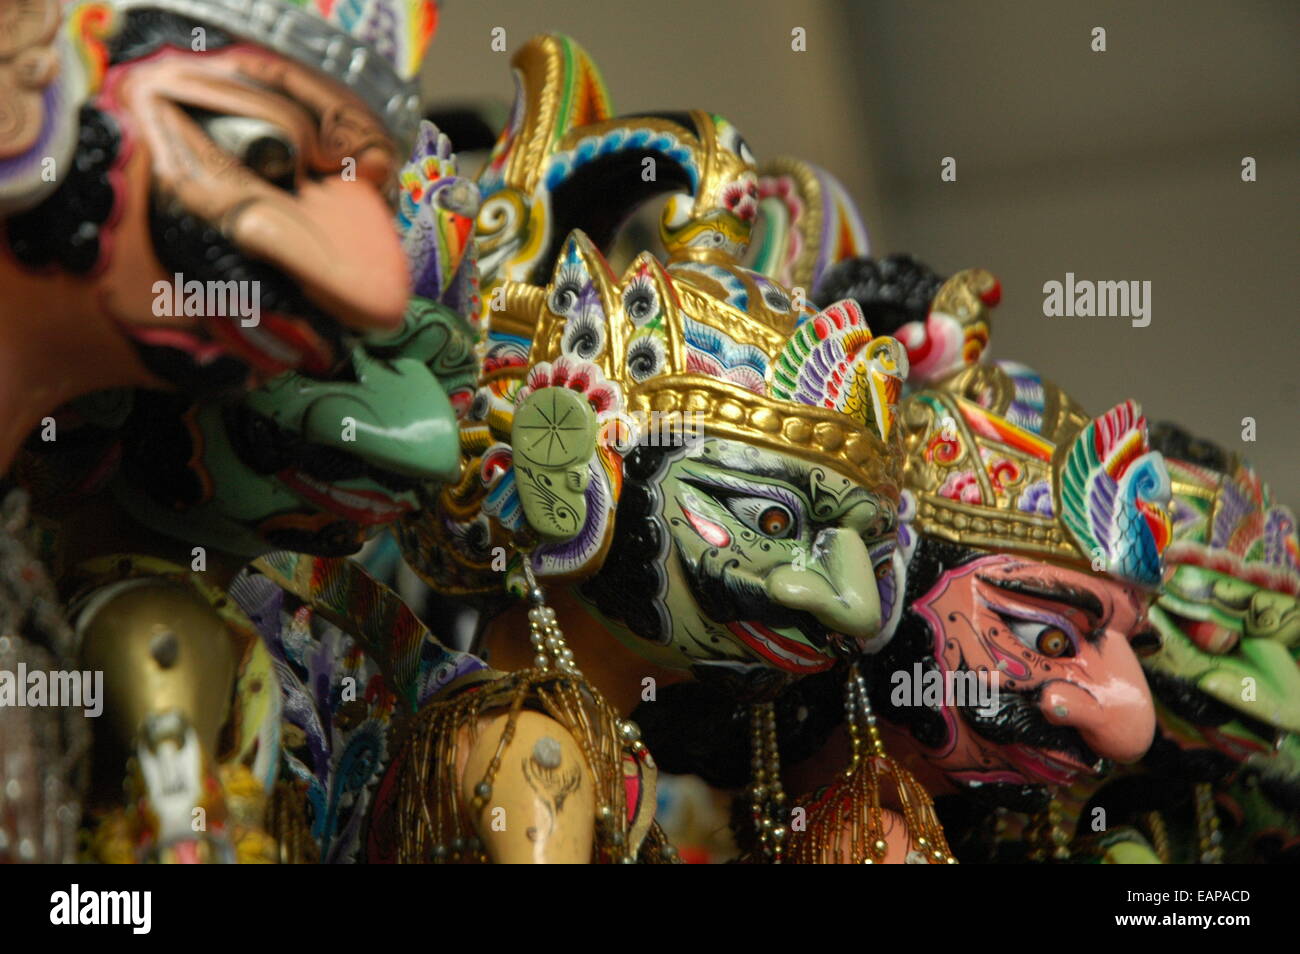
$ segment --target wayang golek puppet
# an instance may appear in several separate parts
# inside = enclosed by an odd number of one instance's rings
[[[317,381],[288,372],[236,403],[220,405],[140,392],[122,431],[122,472],[113,482],[112,501],[86,501],[61,519],[63,582],[82,666],[106,674],[105,723],[97,726],[95,773],[88,810],[97,818],[91,849],[101,861],[169,857],[175,860],[245,860],[280,850],[270,843],[241,848],[233,837],[220,840],[223,804],[245,798],[231,825],[256,829],[281,772],[281,721],[301,721],[302,710],[285,712],[281,683],[292,651],[305,652],[299,662],[321,675],[359,680],[363,699],[378,665],[341,666],[357,656],[330,643],[365,644],[374,660],[389,661],[389,646],[422,629],[402,606],[387,611],[383,622],[406,627],[407,632],[352,627],[319,634],[301,612],[292,622],[318,644],[309,653],[292,642],[293,627],[267,613],[250,617],[245,590],[271,597],[262,581],[236,576],[246,561],[276,549],[337,557],[356,551],[372,531],[408,512],[457,471],[454,412],[430,366],[448,337],[429,308],[410,313],[405,332],[354,348],[355,381]],[[322,794],[312,817],[331,836],[342,791]],[[206,842],[192,835],[191,814],[196,805],[207,811]],[[131,797],[124,812],[112,806],[125,766]],[[358,813],[364,809],[364,785],[353,793]],[[391,690],[373,708],[392,707]],[[365,437],[348,441],[350,422]],[[300,692],[321,690],[308,679]],[[321,761],[320,746],[306,746]]]
[[[892,522],[892,403],[901,384],[903,354],[893,339],[873,337],[852,305],[827,309],[797,328],[786,297],[763,297],[752,274],[718,265],[734,290],[692,268],[663,267],[650,255],[638,257],[619,281],[581,232],[567,240],[550,286],[506,285],[507,310],[490,318],[489,343],[530,338],[528,349],[500,349],[462,432],[470,458],[463,484],[445,491],[440,511],[417,519],[403,534],[412,560],[426,566],[432,553],[458,564],[464,590],[500,588],[513,576],[525,584],[533,649],[526,652],[509,616],[500,616],[484,641],[492,662],[517,671],[478,693],[461,693],[425,711],[428,744],[440,752],[434,779],[398,777],[398,797],[429,799],[433,830],[420,826],[420,814],[407,809],[395,821],[419,826],[397,841],[413,855],[441,860],[474,837],[480,857],[505,858],[509,847],[494,850],[490,810],[500,806],[494,780],[515,766],[500,757],[510,743],[508,727],[497,746],[470,741],[467,762],[455,756],[478,718],[533,696],[549,718],[520,767],[546,793],[581,789],[583,760],[596,775],[597,815],[608,823],[594,832],[582,805],[573,808],[581,858],[591,853],[636,858],[641,805],[626,803],[617,754],[624,747],[643,781],[654,765],[636,733],[580,674],[555,610],[544,603],[541,587],[571,587],[562,627],[587,655],[636,652],[648,659],[630,672],[681,670],[742,683],[773,682],[767,673],[801,675],[830,668],[845,642],[873,637],[880,619],[874,565],[888,558]],[[633,432],[651,411],[699,424],[698,440],[651,442]],[[508,554],[508,565],[492,570],[493,546]],[[578,739],[584,753],[577,757],[556,737]],[[627,705],[627,679],[610,689]],[[784,836],[769,825],[774,854]],[[601,664],[601,673],[612,678],[618,667]],[[448,585],[445,569],[429,582]],[[744,294],[748,311],[730,304]],[[554,824],[565,821],[553,800]]]
[[[1171,476],[1173,541],[1164,555],[1166,572],[1146,621],[1131,638],[1155,699],[1159,730],[1144,760],[1101,775],[1086,773],[1033,792],[974,790],[967,798],[943,798],[944,819],[968,856],[991,860],[1207,861],[1280,857],[1294,847],[1294,828],[1285,821],[1295,807],[1292,708],[1300,686],[1293,648],[1296,607],[1294,519],[1246,464],[1170,424],[1156,426],[1149,444],[1162,453]],[[913,377],[928,353],[957,350],[931,345],[936,336],[956,340],[940,310],[938,295],[928,317],[919,301],[939,280],[911,259],[858,260],[840,264],[827,276],[819,293],[830,297],[853,296],[882,327],[909,343]],[[1028,369],[1004,366],[1012,376],[1028,378],[1015,388],[1034,404],[1043,396]],[[988,338],[987,322],[976,323],[965,349]],[[990,724],[967,708],[976,724]]]
[[[391,721],[417,703],[422,686],[456,670],[460,655],[446,652],[396,597],[364,576],[324,566],[336,583],[326,598],[283,591],[266,576],[235,576],[247,560],[277,548],[327,556],[354,553],[372,530],[410,511],[458,471],[456,416],[448,394],[461,406],[475,369],[472,327],[447,301],[472,302],[466,283],[473,266],[464,238],[478,201],[472,184],[457,178],[447,140],[427,125],[403,174],[399,222],[416,294],[397,333],[373,335],[352,349],[347,377],[319,381],[291,372],[276,377],[238,402],[201,401],[142,390],[127,398],[116,427],[122,464],[111,495],[64,505],[56,554],[76,629],[75,651],[85,665],[106,673],[108,722],[97,731],[89,809],[91,857],[103,861],[343,860],[354,855],[369,793],[364,764],[379,766]],[[358,683],[363,706],[340,706],[339,687]],[[123,765],[129,799],[120,802]],[[202,810],[204,822],[195,835],[194,812]]]
[[[1295,818],[1300,806],[1300,761],[1297,757],[1300,692],[1300,580],[1295,518],[1247,463],[1171,424],[1157,425],[1152,441],[1166,453],[1173,489],[1173,541],[1166,554],[1168,569],[1160,595],[1150,612],[1153,634],[1141,658],[1156,701],[1159,730],[1154,745],[1142,763],[1104,785],[1076,786],[1061,796],[1067,830],[1073,826],[1073,854],[1084,858],[1147,849],[1163,863],[1253,863],[1294,859],[1298,845]],[[1106,811],[1105,831],[1093,824],[1098,808]]]
[[[923,371],[904,405],[904,431],[908,445],[898,550],[880,588],[888,619],[862,664],[865,685],[883,722],[889,746],[932,790],[977,815],[999,804],[1040,807],[1048,802],[1048,787],[1103,770],[1107,760],[1134,762],[1149,745],[1155,713],[1129,639],[1145,632],[1145,606],[1160,578],[1159,552],[1167,541],[1168,480],[1158,454],[1149,454],[1141,412],[1128,403],[1092,422],[1065,394],[1023,365],[971,366],[961,373],[942,375],[977,359],[989,335],[985,306],[998,302],[999,288],[987,273],[964,273],[966,299],[936,292],[932,307],[909,301],[909,287],[948,287],[909,259],[847,261],[833,269],[825,284],[836,294],[853,294],[941,378],[934,384]],[[998,682],[997,706],[924,699],[899,687],[899,672],[907,685],[975,674]],[[815,801],[807,830],[824,856],[852,857],[840,834],[845,823],[842,782],[833,784]],[[844,676],[834,673],[793,688],[783,711],[825,709]],[[825,753],[791,773],[797,784],[825,784],[835,759]],[[852,698],[858,677],[850,670],[846,691]],[[1028,638],[1035,626],[1050,646]],[[1083,606],[1095,616],[1074,618]],[[840,735],[835,750],[850,743]]]
[[[420,715],[429,723],[398,758],[380,797],[378,838],[403,860],[653,860],[667,853],[646,812],[653,794],[654,764],[626,715],[647,671],[667,684],[686,670],[744,684],[777,682],[830,666],[839,640],[868,638],[878,626],[874,570],[890,549],[890,408],[903,374],[896,344],[873,336],[851,307],[817,314],[768,277],[736,266],[757,209],[758,188],[747,148],[728,122],[705,112],[608,120],[604,89],[582,50],[562,36],[529,42],[515,57],[520,89],[512,118],[478,184],[483,195],[477,241],[489,327],[482,385],[462,433],[468,461],[462,483],[444,493],[438,511],[413,519],[402,533],[407,558],[436,590],[499,595],[506,585],[534,602],[527,621],[507,612],[492,621],[482,643],[493,664],[516,673],[481,675]],[[675,189],[660,226],[670,265],[641,254],[617,280],[601,255],[622,217],[649,193]],[[754,811],[764,813],[771,855],[780,858],[779,783],[776,779]],[[492,822],[539,809],[549,824],[521,832]],[[559,631],[558,618],[590,668],[585,679]],[[650,185],[638,174],[646,152],[660,163]],[[730,568],[731,551],[753,553],[749,569]],[[541,603],[544,584],[555,594],[556,608]],[[532,630],[532,650],[517,637],[525,625]],[[593,231],[564,236],[573,223]]]
[[[416,133],[412,78],[433,31],[433,3],[336,5],[327,16],[311,4],[125,0],[68,4],[44,0],[15,7],[6,67],[14,81],[3,86],[19,128],[0,148],[0,213],[4,220],[0,275],[6,290],[3,304],[6,407],[0,467],[35,423],[57,405],[96,388],[167,383],[192,392],[239,391],[254,377],[293,368],[325,372],[346,356],[341,332],[395,329],[406,305],[407,274],[384,194]],[[256,284],[260,315],[208,314],[186,290],[182,314],[172,314],[175,297],[159,292],[180,282]]]
[[[107,387],[169,385],[194,393],[237,393],[286,368],[331,370],[348,357],[343,332],[395,330],[400,324],[410,286],[384,194],[419,120],[411,80],[436,24],[434,4],[349,3],[347,23],[325,4],[206,2],[187,0],[39,1],[7,8],[0,83],[10,124],[0,155],[0,408],[0,470],[8,471],[15,449],[35,425],[74,397]],[[7,850],[25,860],[70,858],[76,849],[75,829],[77,784],[52,796],[74,772],[76,742],[58,739],[57,713],[5,709],[5,736],[16,776],[5,792]],[[71,638],[37,560],[21,500],[11,498],[5,544],[24,583],[8,592],[2,620],[9,660],[48,669],[65,663]],[[207,313],[190,295],[180,314],[158,305],[179,276],[180,283],[257,288],[261,314],[256,322]]]

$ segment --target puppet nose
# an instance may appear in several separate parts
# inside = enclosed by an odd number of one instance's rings
[[[850,530],[830,529],[821,532],[814,542],[811,554],[803,565],[796,563],[784,565],[768,576],[766,587],[772,599],[783,606],[808,612],[830,629],[851,637],[869,638],[879,632],[881,617],[879,596],[870,556],[860,536]]]
[[[1145,754],[1155,735],[1155,712],[1151,695],[1138,661],[1127,640],[1108,635],[1101,643],[1101,653],[1088,659],[1088,667],[1082,674],[1069,680],[1058,680],[1045,684],[1041,699],[1041,707],[1045,717],[1051,723],[1076,729],[1093,752],[1102,757],[1123,763],[1134,763]]]
[[[401,326],[410,290],[409,268],[387,205],[368,181],[349,182],[337,177],[322,182],[303,185],[292,207],[279,203],[258,203],[239,216],[234,225],[234,239],[246,252],[271,262],[292,276],[314,303],[338,319],[344,325],[358,332],[391,331]],[[365,242],[354,241],[357,235],[368,236]]]

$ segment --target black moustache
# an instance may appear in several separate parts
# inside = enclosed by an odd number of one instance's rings
[[[1142,765],[1156,775],[1192,784],[1206,782],[1216,783],[1230,776],[1239,767],[1233,758],[1213,748],[1184,749],[1158,732],[1152,745],[1143,758]]]
[[[167,274],[181,273],[185,281],[259,282],[260,310],[303,320],[318,334],[336,358],[344,354],[344,332],[337,321],[309,300],[298,285],[288,275],[265,263],[250,259],[216,229],[155,192],[150,196],[149,227],[155,254]],[[186,391],[206,397],[225,394],[241,385],[246,374],[244,363],[228,355],[202,367],[185,352],[171,348],[137,344],[148,367],[164,378],[184,384]],[[206,338],[202,321],[195,332]]]
[[[1087,747],[1078,731],[1069,727],[1056,726],[1047,721],[1040,708],[1041,688],[1027,691],[1000,689],[997,698],[997,709],[991,714],[984,714],[978,705],[957,706],[961,716],[974,731],[987,740],[998,745],[1020,744],[1030,748],[1059,753],[1075,758],[1084,765],[1097,766],[1103,761]]]
[[[400,493],[420,488],[424,483],[423,479],[400,474],[375,466],[359,456],[337,449],[316,444],[291,431],[279,426],[272,420],[239,403],[223,407],[224,423],[235,454],[249,469],[261,474],[273,474],[286,469],[300,471],[317,480],[330,483],[367,477],[389,490]]]
[[[760,584],[726,574],[709,573],[702,560],[693,563],[683,560],[686,568],[686,577],[695,599],[704,615],[718,623],[757,621],[772,629],[797,629],[818,649],[826,647],[831,639],[831,631],[812,614],[782,606],[772,601]],[[739,561],[731,561],[726,566],[737,566]]]

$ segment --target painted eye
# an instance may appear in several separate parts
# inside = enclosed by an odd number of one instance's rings
[[[875,576],[878,581],[886,579],[891,572],[892,566],[889,561],[883,561],[875,566]]]
[[[1071,657],[1076,654],[1075,649],[1076,641],[1070,632],[1054,624],[1003,616],[1004,621],[1012,633],[1025,647],[1046,657],[1052,658]]]
[[[287,191],[294,190],[297,171],[297,150],[293,139],[287,132],[272,123],[251,117],[219,115],[209,115],[200,120],[204,131],[218,146],[235,157],[252,172],[268,182]]]
[[[579,295],[577,288],[571,285],[560,285],[553,291],[550,303],[551,310],[559,315],[567,315],[576,307]]]
[[[787,506],[768,497],[737,494],[721,499],[722,503],[734,516],[751,529],[768,537],[776,539],[789,539],[797,536],[798,522],[795,513]]]
[[[764,291],[763,296],[764,301],[768,308],[774,311],[784,313],[790,311],[791,305],[789,298],[775,288],[769,288]]]
[[[583,288],[581,269],[567,264],[559,272],[548,303],[551,311],[563,317],[571,317],[577,309],[580,302]]]
[[[785,507],[777,505],[766,507],[758,516],[758,527],[766,535],[778,538],[785,537],[793,525],[793,517]]]
[[[583,309],[570,314],[565,324],[561,344],[563,352],[587,360],[591,360],[597,357],[603,349],[605,341],[605,329],[599,311]]]
[[[1057,627],[1047,627],[1040,632],[1037,638],[1036,645],[1039,652],[1045,656],[1056,657],[1064,655],[1070,647],[1069,636]]]
[[[491,404],[491,395],[489,389],[483,388],[476,392],[472,401],[468,415],[468,419],[472,421],[481,421],[486,420]]]

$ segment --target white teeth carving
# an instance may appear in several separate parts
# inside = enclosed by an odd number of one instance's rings
[[[296,475],[300,481],[338,504],[354,510],[361,510],[383,516],[400,513],[404,509],[399,505],[389,502],[376,500],[318,481],[300,472]]]
[[[240,332],[246,341],[277,360],[292,366],[298,363],[299,355],[294,349],[273,336],[260,327],[245,327],[237,325]]]
[[[762,644],[775,655],[787,662],[800,668],[818,668],[822,665],[820,661],[811,661],[795,654],[777,645],[772,641],[764,636],[747,623],[742,621],[738,624],[751,637]]]

